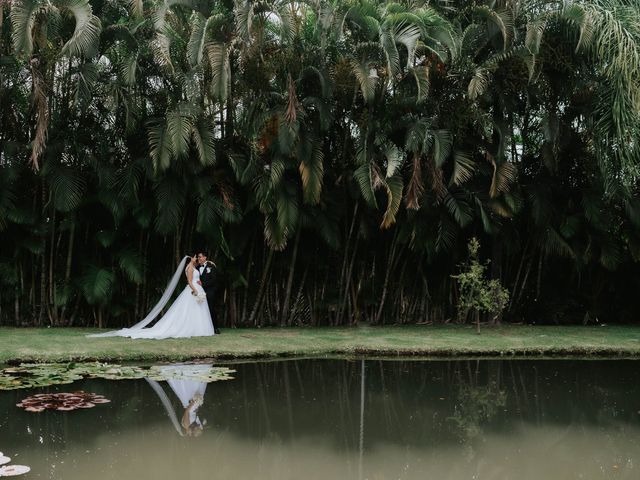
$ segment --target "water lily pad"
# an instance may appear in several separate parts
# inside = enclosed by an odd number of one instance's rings
[[[39,413],[45,410],[66,411],[70,411],[78,409],[85,409],[92,408],[99,403],[109,403],[110,401],[101,395],[80,391],[71,393],[39,394],[28,397],[23,400],[16,406],[23,408],[28,412]]]
[[[6,390],[42,387],[61,384],[68,384],[84,378],[99,378],[111,380],[139,379],[148,378],[159,381],[173,379],[190,380],[209,383],[216,381],[231,380],[235,371],[226,367],[215,367],[205,364],[188,364],[155,366],[149,367],[125,366],[96,362],[90,363],[57,363],[27,364],[0,370],[0,390]]]
[[[230,380],[234,378],[230,375],[236,371],[225,367],[211,367],[207,365],[172,365],[168,366],[153,366],[149,369],[147,377],[153,380],[161,381],[170,379],[185,380],[189,380],[208,383],[216,381]]]
[[[25,408],[25,411],[35,413],[39,413],[45,410],[45,408],[43,407],[34,407],[30,406]]]
[[[9,465],[0,467],[0,477],[21,475],[29,472],[31,469],[30,467],[22,465]]]

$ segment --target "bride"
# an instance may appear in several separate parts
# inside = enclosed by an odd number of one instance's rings
[[[145,379],[158,396],[176,430],[180,436],[199,436],[203,431],[207,421],[201,420],[198,414],[199,407],[203,404],[207,383],[200,381],[188,376],[181,378],[179,374],[176,378],[168,378],[167,383],[179,400],[184,410],[180,421],[166,393],[159,382],[149,378]],[[196,375],[200,372],[208,372],[214,364],[198,364],[194,365],[182,364],[174,364],[159,367],[162,374],[181,373],[186,367],[191,374]]]
[[[206,295],[203,288],[199,283],[200,273],[196,265],[197,261],[195,255],[192,257],[184,256],[160,300],[143,320],[131,327],[89,336],[94,337],[122,336],[138,339],[153,339],[176,338],[214,335],[214,327],[206,300]],[[146,328],[159,314],[169,300],[178,283],[183,268],[187,278],[188,284],[161,319],[152,327]]]

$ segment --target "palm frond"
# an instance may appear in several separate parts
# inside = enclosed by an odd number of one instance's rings
[[[38,62],[34,62],[31,69],[33,86],[33,91],[32,93],[36,116],[36,125],[35,134],[32,142],[31,155],[31,164],[35,170],[39,170],[39,159],[45,149],[49,123],[49,99],[47,93],[47,86],[43,74],[38,67]]]
[[[503,49],[507,48],[513,35],[514,23],[514,19],[512,11],[508,9],[494,10],[486,6],[479,6],[474,8],[474,10],[478,15],[486,20],[489,26],[492,26],[500,32],[503,42]]]
[[[154,169],[159,170],[164,170],[169,167],[173,156],[173,146],[170,134],[167,129],[166,122],[162,120],[157,120],[148,126],[148,140],[150,148],[150,154],[154,165]]]
[[[466,200],[464,199],[462,194],[456,192],[454,193],[448,192],[444,199],[444,204],[451,215],[460,227],[464,227],[470,223],[472,219],[472,212],[470,207]]]
[[[371,171],[371,166],[368,162],[361,165],[355,170],[353,175],[356,180],[364,200],[370,205],[375,208],[377,208],[377,204],[373,187],[373,181]]]
[[[457,54],[457,58],[463,58],[466,56],[470,56],[481,50],[482,48],[488,41],[486,29],[481,25],[477,23],[472,23],[463,30],[457,45],[459,51]]]
[[[281,231],[285,233],[287,237],[291,236],[295,231],[298,225],[299,209],[299,204],[295,189],[290,184],[286,184],[281,188],[280,188],[276,197],[276,202],[277,222]]]
[[[189,151],[189,144],[193,129],[193,116],[188,112],[181,108],[176,109],[166,113],[166,132],[171,140],[172,152],[176,157],[186,157]]]
[[[270,166],[269,173],[269,187],[274,190],[279,187],[284,176],[286,168],[284,161],[280,158],[275,158],[272,162]]]
[[[320,144],[315,143],[310,146],[311,151],[309,155],[302,156],[299,168],[303,186],[303,196],[305,203],[312,204],[317,204],[320,200],[320,195],[322,190],[324,169],[324,154]]]
[[[136,74],[138,66],[138,53],[136,53],[123,58],[119,66],[119,73],[123,83],[126,85],[131,86],[135,84],[136,78]]]
[[[452,250],[455,245],[458,233],[458,229],[457,225],[447,218],[441,218],[438,224],[435,246],[437,252],[448,252]]]
[[[490,79],[490,73],[488,69],[482,67],[478,67],[475,72],[469,83],[468,90],[469,99],[474,100],[484,94],[488,86]]]
[[[411,177],[405,193],[405,201],[407,209],[416,210],[420,209],[420,200],[424,192],[424,184],[422,178],[422,173],[421,158],[418,153],[414,153],[413,156]]]
[[[516,180],[517,170],[514,164],[510,162],[503,162],[497,165],[495,161],[491,157],[491,162],[493,166],[494,170],[492,181],[489,192],[491,197],[494,198],[500,194],[508,191],[512,183]]]
[[[137,203],[141,184],[144,175],[144,171],[140,161],[135,161],[123,166],[116,174],[114,185],[117,190],[118,196],[130,199]]]
[[[611,271],[616,270],[623,261],[623,252],[621,247],[615,239],[607,235],[601,239],[600,244],[601,244],[599,262],[605,268]]]
[[[86,179],[82,174],[71,167],[56,166],[48,168],[45,172],[50,185],[53,203],[56,209],[62,212],[69,212],[78,208],[83,199],[86,186]]]
[[[478,208],[483,227],[485,233],[489,234],[493,234],[495,230],[493,221],[490,215],[486,210],[480,199],[476,197],[475,199],[476,205]]]
[[[559,232],[553,227],[547,227],[545,230],[542,240],[542,247],[545,252],[564,257],[575,258],[575,254],[573,250]]]
[[[393,79],[401,73],[400,68],[400,57],[397,48],[393,32],[384,29],[380,35],[380,43],[384,52],[387,64],[387,68],[391,78]]]
[[[396,43],[399,43],[405,46],[407,50],[407,68],[411,68],[414,62],[416,49],[421,35],[421,30],[417,25],[411,24],[399,24],[394,30],[394,38]]]
[[[392,178],[396,173],[402,166],[404,162],[404,156],[399,148],[392,144],[386,144],[383,151],[385,157],[387,166],[386,171],[386,178]]]
[[[81,64],[78,70],[75,97],[75,102],[78,104],[82,104],[89,101],[91,98],[94,85],[98,77],[98,69],[95,63],[86,62]]]
[[[416,66],[418,67],[411,68],[410,72],[416,80],[417,94],[417,99],[418,103],[422,102],[427,96],[429,91],[430,85],[429,69],[424,66]]]
[[[155,226],[156,230],[162,234],[174,233],[184,219],[185,197],[184,186],[181,179],[170,176],[164,176],[156,185],[154,191],[158,208]]]
[[[248,0],[241,0],[235,2],[234,10],[235,26],[238,34],[245,42],[249,42],[251,36],[255,2]]]
[[[384,213],[380,227],[382,229],[387,229],[396,222],[396,217],[401,203],[404,185],[401,175],[397,175],[385,179],[384,186],[387,196],[387,207]]]
[[[227,46],[222,43],[209,43],[205,46],[213,78],[211,84],[211,92],[214,97],[221,101],[225,101],[227,97],[229,84],[231,75],[230,70],[229,52]]]
[[[175,72],[174,66],[171,58],[170,47],[171,42],[169,36],[163,33],[158,33],[151,43],[151,49],[153,53],[154,59],[159,66],[165,71],[171,75]]]
[[[118,263],[120,268],[131,281],[136,284],[140,284],[143,282],[144,258],[137,250],[131,248],[120,251],[117,255]]]
[[[14,50],[18,56],[29,57],[33,50],[33,31],[35,24],[37,12],[42,5],[41,0],[16,0],[11,4],[10,17],[12,29],[11,33]]]
[[[127,0],[128,2],[129,9],[133,16],[138,17],[143,17],[144,13],[144,0]]]
[[[357,80],[364,98],[367,103],[371,103],[375,96],[375,90],[377,82],[377,78],[370,76],[369,67],[369,62],[359,62],[355,60],[351,60],[351,66],[352,70]]]
[[[453,137],[450,131],[446,130],[437,130],[432,132],[433,142],[433,155],[436,167],[440,168],[445,162],[450,155],[453,142]]]
[[[578,51],[583,47],[591,46],[596,33],[596,25],[594,15],[589,11],[584,6],[574,2],[571,2],[566,4],[561,12],[561,18],[575,25],[579,28],[580,34],[576,47],[576,51]]]
[[[187,47],[187,57],[189,62],[192,67],[201,63],[203,56],[206,39],[206,26],[208,21],[200,12],[193,12],[190,19],[191,29],[191,33]]]
[[[111,230],[101,230],[96,233],[96,242],[98,242],[102,248],[108,248],[112,246],[116,241],[118,235],[115,231]]]
[[[525,46],[531,54],[536,55],[539,53],[540,47],[541,42],[543,33],[546,27],[546,19],[538,19],[527,23],[526,27],[525,42]]]
[[[99,18],[92,14],[92,8],[88,0],[57,0],[60,9],[69,11],[75,17],[75,29],[73,35],[63,46],[62,53],[74,56],[90,58],[96,54],[102,28],[101,22]]]
[[[406,150],[410,152],[419,152],[423,153],[428,150],[429,141],[433,141],[430,136],[431,120],[427,118],[420,118],[408,128],[405,144]]]
[[[275,251],[283,251],[286,247],[288,238],[287,233],[281,229],[276,217],[275,213],[266,213],[264,219],[264,236],[268,246]]]
[[[89,265],[86,269],[83,275],[80,283],[80,287],[83,294],[88,303],[92,305],[105,305],[111,296],[115,280],[115,274],[110,270],[93,265]]]
[[[461,185],[471,179],[475,173],[476,169],[476,164],[468,153],[459,151],[455,151],[453,157],[453,170],[450,183],[454,185]]]
[[[211,121],[201,117],[198,121],[193,124],[192,131],[192,135],[201,165],[206,166],[214,165],[216,162],[215,146],[214,139],[214,127]]]

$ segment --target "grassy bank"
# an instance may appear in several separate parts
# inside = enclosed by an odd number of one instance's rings
[[[97,331],[86,329],[32,329],[0,328],[0,363],[85,360],[126,361],[181,360],[203,358],[231,359],[306,356],[349,356],[358,355],[381,356],[447,356],[595,356],[640,357],[640,327],[621,326],[575,327],[511,326],[485,328],[479,336],[471,326],[394,326],[393,327],[257,329],[224,330],[221,336],[186,339],[152,340],[133,340],[125,338],[86,338],[85,334]]]

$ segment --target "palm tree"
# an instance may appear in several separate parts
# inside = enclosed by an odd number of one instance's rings
[[[16,56],[27,59],[31,70],[33,101],[37,119],[31,151],[31,159],[34,169],[39,169],[39,158],[44,150],[47,134],[49,111],[49,94],[55,87],[50,80],[60,58],[65,57],[84,59],[93,57],[97,50],[101,29],[100,19],[94,15],[88,0],[68,0],[49,2],[38,0],[18,0],[11,5],[12,40]],[[73,17],[75,25],[72,35],[67,39],[62,36],[64,23],[60,21],[67,14]]]

